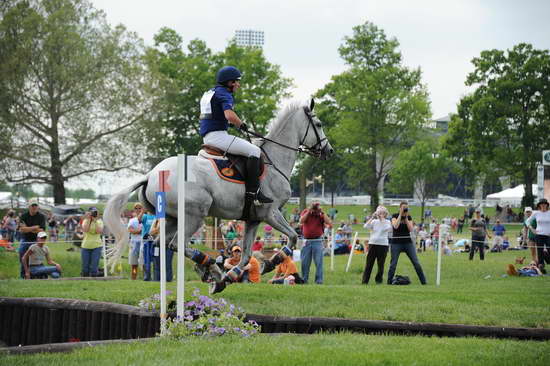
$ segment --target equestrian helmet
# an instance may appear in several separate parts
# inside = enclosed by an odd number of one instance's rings
[[[224,67],[223,67],[217,72],[216,77],[216,82],[219,84],[223,84],[229,81],[234,80],[238,80],[240,79],[242,74],[241,73],[236,67],[230,66],[226,66]]]

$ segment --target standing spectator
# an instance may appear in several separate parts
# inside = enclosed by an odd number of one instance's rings
[[[450,232],[451,226],[447,223],[450,221],[442,220],[442,222],[438,227],[439,237],[439,241],[441,245],[443,245],[448,244],[448,243],[450,239]]]
[[[388,276],[388,284],[392,284],[398,261],[401,252],[405,252],[409,258],[413,265],[421,283],[424,285],[427,283],[423,270],[418,260],[415,247],[412,241],[410,234],[413,228],[413,223],[412,218],[408,213],[408,203],[404,201],[400,203],[400,209],[399,213],[392,215],[392,223],[393,231],[391,245],[391,261]]]
[[[39,212],[39,206],[38,202],[34,200],[29,200],[29,209],[20,218],[20,231],[22,236],[19,249],[20,267],[20,272],[21,278],[25,278],[25,269],[23,265],[22,258],[32,244],[36,243],[37,233],[46,230],[46,218],[43,214]]]
[[[428,238],[428,234],[424,227],[422,227],[418,234],[420,239],[419,249],[424,252],[426,251],[426,239]]]
[[[433,223],[433,230],[430,232],[435,249],[437,250],[439,245],[440,239],[440,226],[436,221],[434,218]],[[430,228],[432,228],[432,224],[431,223]]]
[[[155,220],[155,216],[148,210],[146,210],[141,219],[142,224],[143,260],[143,265],[144,281],[151,281],[151,267],[154,248],[153,247],[153,238],[150,234],[150,230]]]
[[[367,222],[364,227],[372,231],[370,236],[368,253],[367,255],[365,268],[363,274],[362,283],[367,285],[376,259],[378,268],[375,280],[377,284],[381,284],[383,281],[383,275],[385,260],[387,256],[388,248],[388,237],[392,230],[391,222],[387,219],[388,211],[384,206],[378,206],[375,212]]]
[[[532,207],[525,207],[524,213],[526,218],[524,222],[522,233],[522,238],[523,246],[527,246],[530,250],[532,258],[532,261],[538,263],[537,251],[536,244],[536,232],[530,230],[529,226],[527,222],[532,214],[533,212]],[[529,225],[536,230],[537,225],[536,220],[532,220]]]
[[[98,210],[94,207],[90,207],[82,223],[82,229],[84,236],[81,246],[81,258],[82,266],[81,273],[82,277],[96,277],[99,275],[98,270],[100,260],[102,252],[102,246],[101,235],[103,231],[103,223],[99,216]]]
[[[78,224],[78,220],[73,216],[69,216],[68,218],[63,221],[65,229],[64,236],[65,241],[72,241],[74,236],[75,231]]]
[[[536,207],[538,211],[536,211],[531,215],[527,221],[530,230],[536,233],[537,256],[539,268],[543,269],[546,263],[550,264],[550,219],[549,202],[543,198],[538,202]],[[536,229],[530,224],[536,219]]]
[[[301,262],[302,276],[304,283],[308,283],[310,267],[312,259],[315,263],[316,269],[315,281],[318,285],[323,283],[323,244],[322,242],[324,229],[325,225],[331,225],[332,221],[327,214],[323,212],[318,202],[313,202],[309,209],[305,209],[301,215],[300,222],[305,240],[301,253]]]
[[[140,255],[142,239],[141,233],[142,231],[142,226],[141,221],[143,213],[143,206],[139,203],[134,204],[134,210],[132,219],[129,220],[128,225],[128,230],[130,234],[130,242],[129,263],[131,266],[131,280],[137,280],[139,261],[140,263]]]
[[[499,252],[502,248],[503,238],[506,231],[506,228],[499,222],[501,221],[497,219],[495,224],[492,228],[494,235],[493,243],[493,247],[498,249]]]
[[[8,244],[13,244],[15,239],[15,234],[17,227],[17,223],[14,210],[9,209],[6,215],[3,219],[1,224],[2,232],[2,237],[7,240]]]
[[[265,225],[264,228],[264,240],[266,243],[273,244],[273,228],[269,225]]]
[[[42,231],[37,234],[36,243],[32,244],[23,256],[22,261],[24,267],[25,279],[31,279],[31,276],[49,275],[53,278],[59,278],[61,275],[61,266],[52,260],[50,256],[48,247],[45,244],[47,236],[46,232]],[[45,266],[43,262],[47,262],[50,266]]]
[[[330,219],[334,221],[336,218],[338,211],[335,207],[331,207],[328,212]]]
[[[476,207],[474,215],[476,216],[471,220],[469,229],[473,233],[471,238],[472,244],[471,248],[469,252],[469,259],[472,261],[477,247],[480,253],[480,260],[484,260],[485,240],[486,236],[491,237],[487,231],[487,226],[485,220],[481,216],[481,210]]]
[[[258,251],[261,252],[263,251],[263,243],[260,236],[257,236],[255,241],[252,246],[252,252]]]
[[[153,281],[160,281],[160,241],[154,239],[160,234],[160,222],[157,218],[153,223],[149,231],[150,236],[152,237],[153,243],[153,252],[154,274]],[[165,265],[166,271],[166,281],[170,283],[173,279],[173,259],[174,251],[166,246],[166,261]]]
[[[465,216],[463,216],[458,219],[457,228],[457,234],[462,233],[465,221]]]
[[[58,227],[57,222],[55,218],[51,212],[48,215],[48,220],[47,220],[49,235],[50,237],[50,241],[54,242],[57,241],[57,231]]]

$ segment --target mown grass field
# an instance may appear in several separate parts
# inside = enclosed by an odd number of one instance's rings
[[[325,285],[275,286],[266,283],[270,276],[264,275],[261,284],[234,284],[218,295],[252,313],[294,316],[321,316],[363,319],[453,323],[482,325],[550,328],[550,277],[524,278],[504,276],[506,266],[518,256],[529,256],[526,250],[501,253],[486,253],[486,261],[469,261],[465,252],[443,257],[441,286],[435,286],[436,255],[432,252],[420,253],[419,258],[428,279],[428,286],[421,286],[407,257],[402,255],[396,273],[409,276],[413,283],[409,286],[375,285],[373,279],[368,287],[360,284],[365,255],[354,256],[350,272],[344,271],[348,256],[336,256],[334,272],[330,270],[330,258],[325,257]],[[118,345],[77,351],[70,354],[60,354],[8,357],[0,356],[0,365],[89,364],[107,363],[114,365],[188,364],[301,365],[349,365],[378,364],[393,365],[423,364],[550,365],[550,342],[498,340],[479,338],[437,338],[433,337],[369,336],[343,333],[306,336],[294,335],[272,336],[262,335],[249,339],[225,337],[213,339],[191,339],[183,343],[161,340],[146,344]],[[107,281],[71,281],[39,280],[29,281],[16,279],[18,272],[17,254],[0,251],[0,292],[0,296],[30,297],[35,296],[89,299],[136,305],[139,300],[159,291],[159,283],[127,280]],[[77,276],[80,271],[79,251],[67,252],[68,244],[51,243],[53,259],[64,265],[64,276]],[[186,299],[196,286],[205,294],[207,290],[187,262],[186,267]],[[128,266],[123,265],[123,276],[129,277]],[[175,290],[175,282],[168,283],[168,289]],[[385,274],[390,265],[387,257]]]

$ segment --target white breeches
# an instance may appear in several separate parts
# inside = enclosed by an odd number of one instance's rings
[[[261,151],[259,147],[241,138],[228,134],[227,131],[212,131],[205,135],[203,139],[204,144],[213,146],[218,148],[224,151],[227,151],[232,154],[245,156],[248,157],[255,157],[259,158],[261,154]]]

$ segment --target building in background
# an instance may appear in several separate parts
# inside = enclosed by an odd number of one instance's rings
[[[237,45],[245,47],[246,46],[258,47],[262,47],[264,43],[264,31],[248,30],[236,30],[235,35],[235,40]]]

